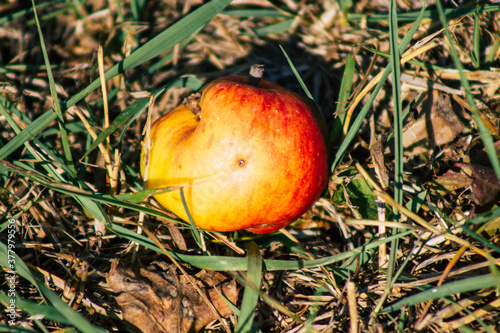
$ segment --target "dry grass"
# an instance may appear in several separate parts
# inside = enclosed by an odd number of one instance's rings
[[[401,96],[406,134],[415,132],[418,140],[399,157],[394,150],[392,77],[383,84],[354,138],[336,164],[327,191],[308,213],[283,233],[262,237],[244,233],[229,235],[225,242],[203,233],[208,252],[202,252],[188,227],[167,221],[168,216],[146,215],[126,206],[101,204],[110,223],[137,232],[139,223],[153,232],[167,249],[179,254],[242,257],[237,252],[249,238],[259,244],[264,260],[307,261],[339,255],[376,241],[380,232],[395,236],[393,241],[324,265],[318,263],[303,269],[263,269],[260,298],[253,325],[263,332],[323,332],[352,331],[492,332],[500,330],[499,275],[499,189],[494,167],[490,162],[474,116],[480,117],[489,134],[495,150],[499,151],[500,71],[500,8],[496,5],[476,16],[454,10],[474,8],[474,2],[447,3],[445,8],[454,47],[465,70],[475,105],[470,104],[438,16],[424,16],[401,62]],[[70,149],[80,184],[70,177],[65,165],[63,135],[55,120],[20,147],[3,155],[0,171],[0,241],[7,246],[10,221],[15,224],[15,252],[34,274],[91,324],[112,331],[129,331],[104,277],[115,257],[128,265],[148,266],[154,260],[170,261],[164,255],[117,235],[76,200],[75,193],[100,195],[134,193],[143,190],[139,170],[140,149],[147,111],[135,113],[105,140],[102,147],[85,155],[94,140],[80,118],[86,119],[97,134],[107,128],[101,88],[90,93],[74,107],[62,107]],[[107,81],[109,120],[111,124],[123,110],[155,90],[183,77],[193,78],[196,85],[227,74],[244,74],[254,62],[266,66],[265,78],[300,93],[301,88],[278,45],[283,47],[325,115],[332,132],[332,161],[348,131],[389,63],[391,53],[388,20],[389,2],[307,1],[234,0],[227,10],[267,9],[262,17],[219,14],[183,45]],[[37,5],[59,101],[63,102],[99,78],[98,47],[104,47],[103,66],[106,70],[201,5],[202,1],[146,1],[115,1],[96,0],[79,2],[49,1]],[[35,23],[29,2],[10,1],[0,6],[0,103],[4,106],[0,120],[2,147],[20,138],[19,132],[55,105]],[[21,299],[33,302],[29,308],[17,310],[16,331],[55,331],[75,325],[64,316],[44,317],[31,314],[42,309],[32,304],[56,304],[24,278],[18,278],[15,290]],[[172,109],[192,90],[179,84],[156,97],[153,118]],[[421,2],[397,1],[400,40],[407,34],[421,9]],[[352,91],[338,104],[342,80],[351,55],[353,59]],[[208,333],[235,329],[238,316],[234,315],[222,325],[219,319],[205,329]],[[394,183],[395,160],[404,163],[404,187]],[[420,292],[451,283],[452,289],[437,298]],[[0,277],[0,303],[8,306],[9,281]],[[390,202],[396,186],[402,189],[407,210]],[[427,128],[422,132],[413,127],[430,108],[438,112],[427,116]],[[116,168],[117,188],[113,188],[102,152],[109,154],[107,168]],[[0,319],[5,329],[10,319],[2,311]],[[47,165],[62,178],[57,180],[47,172]],[[237,308],[241,307],[244,279],[239,279],[242,288]],[[381,211],[376,204],[383,199],[387,203]],[[185,265],[189,273],[197,270],[194,265]],[[428,8],[437,14],[433,1]],[[6,279],[9,267],[2,264]],[[403,215],[393,215],[396,207]]]

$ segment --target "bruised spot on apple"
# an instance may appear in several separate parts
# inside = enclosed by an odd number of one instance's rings
[[[255,233],[268,233],[281,229],[297,219],[308,210],[321,194],[328,181],[328,168],[324,125],[316,110],[307,100],[277,85],[251,75],[250,77],[240,76],[228,76],[208,83],[195,98],[199,109],[192,110],[192,101],[182,104],[156,121],[152,126],[149,135],[151,143],[144,146],[141,156],[141,173],[145,179],[147,189],[179,187],[172,191],[155,195],[156,201],[185,221],[189,219],[180,197],[180,187],[182,187],[188,210],[196,225],[202,229],[225,232],[245,229]]]

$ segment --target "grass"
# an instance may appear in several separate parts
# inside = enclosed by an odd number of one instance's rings
[[[1,128],[0,151],[0,303],[7,309],[0,314],[0,329],[16,332],[50,332],[60,330],[90,332],[130,330],[104,277],[115,257],[128,266],[145,267],[155,259],[176,264],[178,274],[191,274],[203,269],[218,271],[235,279],[241,288],[233,317],[212,322],[204,331],[265,332],[409,331],[498,332],[500,317],[500,249],[499,164],[500,5],[492,3],[438,3],[430,5],[392,0],[386,4],[319,1],[297,3],[289,1],[233,2],[229,0],[197,1],[48,1],[33,5],[11,1],[0,7],[0,124]],[[284,231],[264,236],[241,232],[222,234],[201,231],[165,212],[148,197],[156,191],[144,191],[139,171],[140,148],[149,111],[153,119],[176,106],[184,97],[212,79],[228,74],[245,74],[254,62],[266,65],[265,78],[314,100],[330,129],[331,179],[328,188],[307,214]],[[434,108],[448,95],[451,104],[441,112],[454,113],[463,125],[456,136],[439,145],[432,143],[454,129],[420,105],[425,96]],[[425,113],[428,120],[418,154],[405,145],[406,135]]]

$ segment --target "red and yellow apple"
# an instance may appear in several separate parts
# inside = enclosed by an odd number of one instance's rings
[[[324,127],[316,109],[307,100],[277,85],[254,76],[227,76],[211,82],[203,88],[195,109],[190,104],[182,104],[156,121],[150,128],[150,145],[144,145],[141,157],[141,172],[146,181],[146,189],[174,187],[172,191],[155,195],[155,199],[163,206],[184,220],[189,221],[187,212],[182,202],[180,190],[182,189],[189,213],[197,227],[208,230],[225,232],[245,229],[255,233],[269,233],[285,227],[305,213],[319,197],[328,182],[328,169]]]

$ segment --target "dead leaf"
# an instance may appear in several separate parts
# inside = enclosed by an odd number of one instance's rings
[[[454,168],[449,170],[441,176],[435,179],[433,183],[439,184],[442,188],[440,193],[444,194],[467,187],[472,185],[473,181],[472,174],[472,170],[469,164],[458,163],[454,165]],[[460,169],[458,171],[454,171],[453,169]]]
[[[387,138],[389,133],[387,132],[382,134],[370,148],[370,152],[372,159],[374,163],[375,170],[383,189],[387,188],[389,184],[389,173],[385,165],[385,161],[383,151],[385,142]]]
[[[175,266],[170,266],[161,262],[154,262],[151,266],[137,270],[122,267],[116,259],[112,264],[110,270],[106,275],[107,282],[111,289],[117,294],[115,298],[122,309],[124,319],[146,333],[173,333],[198,332],[209,323],[217,318],[185,275],[177,275]],[[235,281],[217,272],[201,271],[193,277],[201,289],[207,296],[222,317],[227,317],[231,315],[232,311],[223,298],[221,294],[234,304],[237,302],[238,294]]]
[[[440,185],[442,194],[448,193],[456,190],[470,186],[473,200],[477,205],[482,206],[495,200],[500,191],[500,183],[499,183],[495,173],[491,168],[483,166],[462,163],[458,163],[453,166],[459,169],[459,171],[448,170],[445,174],[437,178],[433,183]]]
[[[177,227],[177,226],[172,223],[167,223],[167,227],[171,235],[174,242],[180,250],[185,251],[187,251],[187,246],[185,240],[183,236]]]
[[[423,95],[422,99],[418,101],[417,106],[419,117],[412,125],[403,132],[403,145],[407,154],[414,155],[426,152],[433,149],[435,146],[439,146],[453,141],[463,130],[464,126],[453,110],[449,96],[435,90]]]
[[[474,202],[478,205],[481,206],[491,202],[495,200],[497,196],[500,191],[500,184],[494,170],[488,167],[481,166],[472,166],[472,177],[474,180],[471,187]]]

